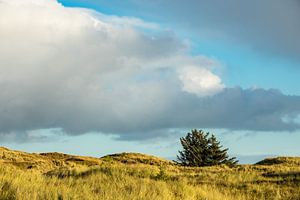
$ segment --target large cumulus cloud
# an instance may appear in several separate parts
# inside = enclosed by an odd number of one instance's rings
[[[163,130],[172,128],[205,127],[250,130],[295,130],[299,128],[298,122],[282,120],[287,117],[293,119],[300,113],[300,97],[284,95],[277,91],[260,89],[252,90],[244,90],[240,88],[226,88],[219,76],[214,73],[215,69],[219,65],[218,61],[202,56],[190,56],[187,43],[179,39],[171,32],[162,31],[156,24],[145,22],[135,18],[108,16],[88,10],[75,8],[67,8],[51,0],[1,0],[0,5],[0,128],[1,136],[6,135],[27,134],[35,130],[57,128],[69,134],[81,134],[89,132],[114,133],[125,139],[132,138],[140,139],[157,136],[157,130]]]

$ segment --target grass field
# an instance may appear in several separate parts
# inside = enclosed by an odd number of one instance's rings
[[[178,166],[172,162],[152,156],[134,153],[128,153],[116,154],[98,158],[75,156],[57,153],[32,154],[18,151],[14,151],[4,148],[0,148],[0,199],[28,199],[32,200],[39,199],[43,200],[50,199],[71,199],[138,200],[144,199],[155,200],[191,200],[195,199],[204,200],[260,200],[267,199],[274,200],[281,199],[300,200],[300,158],[292,157],[282,157],[266,159],[255,165],[239,165],[232,168],[225,166],[206,167],[196,168]]]

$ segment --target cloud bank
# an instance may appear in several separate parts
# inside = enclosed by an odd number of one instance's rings
[[[287,121],[282,118],[296,118],[300,113],[300,96],[287,96],[275,90],[226,88],[221,79],[213,70],[221,64],[217,61],[203,56],[193,56],[189,54],[189,46],[185,41],[178,38],[174,33],[161,30],[158,25],[133,18],[110,16],[85,9],[67,8],[53,0],[0,0],[0,132],[0,136],[20,134],[25,134],[27,139],[28,132],[43,129],[59,129],[71,135],[83,134],[89,132],[111,133],[119,135],[123,139],[140,139],[156,137],[159,131],[174,128],[200,127],[205,128],[224,128],[238,130],[264,130],[268,131],[297,130],[300,125],[293,120]]]

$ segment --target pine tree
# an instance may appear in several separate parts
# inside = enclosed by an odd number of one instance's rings
[[[180,138],[181,143],[184,151],[179,151],[179,155],[177,157],[178,161],[183,165],[188,166],[209,166],[221,164],[234,165],[238,162],[235,157],[231,158],[227,155],[228,149],[223,149],[219,142],[213,134],[209,138],[209,132],[205,133],[201,130],[194,129],[184,137]]]
[[[210,138],[209,139],[209,143],[210,145],[208,147],[209,151],[208,160],[209,165],[214,165],[223,164],[232,165],[237,164],[238,161],[237,161],[235,157],[229,158],[228,153],[227,155],[228,148],[222,150],[223,147],[213,134],[212,134]]]

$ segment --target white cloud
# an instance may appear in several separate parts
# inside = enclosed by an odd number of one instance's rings
[[[201,68],[193,66],[187,66],[189,67],[184,67],[179,70],[179,77],[182,82],[182,89],[187,92],[196,94],[201,97],[214,95],[222,91],[225,87],[221,80],[218,76],[214,74],[210,71],[204,68]]]
[[[67,8],[52,0],[0,0],[0,138],[13,139],[22,134],[21,140],[29,140],[32,136],[37,140],[36,130],[61,130],[71,134],[80,134],[91,132],[116,133],[123,139],[140,139],[154,137],[162,134],[169,128],[186,128],[197,127],[224,128],[250,130],[294,130],[299,128],[299,124],[282,122],[282,116],[294,113],[298,114],[300,109],[298,96],[286,96],[276,91],[231,89],[226,88],[219,77],[212,72],[215,66],[219,66],[218,62],[204,56],[193,56],[188,53],[188,45],[170,32],[162,32],[151,24],[135,18],[108,16],[85,9]],[[190,95],[185,92],[196,94]]]
[[[188,55],[186,44],[171,33],[157,31],[154,35],[149,32],[143,33],[142,28],[158,28],[151,23],[144,22],[139,19],[124,17],[109,16],[85,9],[75,8],[67,8],[53,0],[30,0],[22,1],[1,0],[0,5],[0,104],[0,132],[27,131],[38,129],[58,128],[71,133],[82,133],[91,131],[118,132],[149,126],[149,123],[155,121],[168,107],[170,100],[180,88],[176,85],[178,80],[175,71],[183,66],[190,65],[211,65],[216,61],[202,56],[195,57]],[[135,77],[142,77],[138,82]],[[210,88],[205,88],[208,94]],[[206,75],[212,76],[207,71]]]

